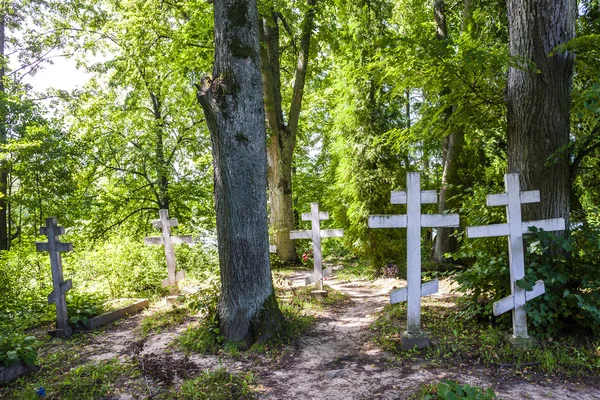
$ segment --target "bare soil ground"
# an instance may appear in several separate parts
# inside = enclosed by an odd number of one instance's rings
[[[321,315],[313,331],[299,342],[293,352],[285,357],[277,368],[260,372],[260,380],[265,389],[265,399],[407,399],[424,384],[435,383],[447,378],[476,386],[493,388],[501,399],[600,399],[600,391],[597,387],[581,386],[563,382],[559,383],[550,381],[539,384],[516,379],[505,380],[492,370],[466,366],[461,370],[435,369],[425,369],[419,363],[403,364],[379,349],[372,341],[373,334],[368,327],[375,318],[375,314],[389,301],[389,293],[392,287],[401,285],[401,281],[387,280],[375,282],[342,282],[334,279],[327,282],[330,286],[351,296],[351,303],[345,308],[326,312]],[[450,296],[448,284],[442,284],[438,296]],[[290,276],[291,280],[304,276]]]
[[[436,383],[444,379],[455,380],[484,388],[491,387],[501,399],[570,399],[585,400],[600,399],[600,382],[576,383],[546,379],[530,382],[494,369],[470,365],[447,368],[434,368],[421,361],[401,361],[377,347],[373,341],[374,332],[369,329],[377,314],[389,300],[389,293],[394,286],[402,286],[404,282],[397,280],[359,281],[349,282],[331,278],[326,284],[350,296],[350,301],[340,307],[319,312],[315,325],[311,331],[286,348],[275,358],[269,356],[231,357],[197,355],[186,357],[171,343],[195,318],[188,318],[176,328],[140,339],[138,328],[144,316],[153,310],[131,317],[96,334],[90,334],[73,342],[59,342],[52,351],[79,352],[75,364],[98,362],[112,358],[124,359],[135,357],[145,362],[150,372],[136,378],[124,378],[113,398],[124,399],[147,399],[161,391],[161,374],[173,375],[176,384],[189,373],[193,375],[202,370],[224,367],[231,372],[253,372],[257,380],[261,398],[271,400],[282,399],[406,399],[415,394],[425,384]],[[299,272],[287,276],[292,286],[300,286],[308,272]],[[452,296],[448,282],[441,282],[439,297]]]

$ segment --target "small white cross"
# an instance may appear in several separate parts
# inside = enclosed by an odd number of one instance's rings
[[[154,228],[162,229],[162,236],[156,237],[146,237],[143,242],[147,245],[164,245],[166,260],[168,271],[168,278],[162,281],[162,287],[170,287],[170,291],[171,295],[176,295],[178,291],[178,281],[182,280],[185,276],[184,271],[176,272],[176,261],[173,246],[175,244],[192,243],[192,239],[191,235],[175,236],[171,236],[171,228],[178,225],[177,219],[169,219],[168,210],[162,209],[158,211],[160,219],[151,221]]]
[[[312,230],[296,231],[290,231],[290,239],[312,239],[313,245],[314,267],[314,273],[306,279],[306,286],[314,282],[317,290],[323,290],[323,276],[327,276],[332,274],[332,269],[328,268],[323,272],[322,267],[321,238],[339,237],[343,237],[343,229],[336,229],[320,230],[320,220],[327,220],[329,216],[327,212],[319,212],[319,208],[318,203],[311,203],[311,213],[302,213],[302,220],[307,221],[311,221]]]
[[[407,333],[413,335],[421,335],[421,296],[431,295],[438,292],[438,279],[436,279],[421,285],[421,228],[428,227],[459,227],[459,214],[442,214],[435,215],[421,214],[421,204],[437,204],[437,192],[433,190],[420,191],[420,173],[407,173],[407,192],[391,192],[391,204],[407,204],[407,215],[374,215],[369,217],[368,223],[370,228],[407,228],[407,287],[393,291],[390,300],[391,304],[408,301],[407,322]]]
[[[60,252],[66,252],[73,251],[73,247],[72,243],[64,243],[59,241],[58,236],[65,233],[64,227],[58,226],[56,217],[46,218],[46,226],[40,228],[40,234],[48,236],[48,242],[36,242],[36,251],[49,251],[52,272],[53,290],[48,297],[48,304],[55,303],[57,316],[57,328],[55,332],[55,337],[62,337],[71,336],[72,330],[68,324],[68,315],[66,299],[66,292],[72,288],[72,282],[70,279],[64,282],[61,257]]]
[[[467,227],[467,237],[471,238],[504,236],[508,236],[509,244],[509,254],[511,289],[510,295],[494,303],[492,312],[497,316],[511,310],[513,319],[513,338],[528,338],[526,314],[524,307],[526,302],[545,293],[544,281],[540,280],[536,282],[531,291],[527,291],[517,285],[517,281],[525,276],[523,234],[529,232],[529,227],[534,227],[548,231],[557,231],[565,229],[565,222],[563,218],[559,218],[526,222],[522,222],[521,204],[540,202],[540,194],[539,190],[521,192],[518,173],[505,174],[505,183],[506,193],[487,195],[487,206],[506,206],[507,219],[508,223],[483,226]]]

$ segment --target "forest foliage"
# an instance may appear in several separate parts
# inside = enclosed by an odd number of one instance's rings
[[[177,232],[194,235],[194,246],[177,248],[177,265],[200,283],[217,275],[210,139],[204,118],[196,99],[196,86],[213,68],[212,6],[204,0],[108,0],[96,1],[72,0],[64,2],[2,2],[7,40],[2,59],[4,88],[0,96],[2,124],[8,133],[0,148],[0,167],[8,173],[8,186],[4,192],[11,248],[0,253],[0,333],[20,332],[55,318],[46,298],[52,287],[48,256],[35,251],[34,241],[46,241],[38,232],[46,217],[55,216],[68,231],[63,240],[74,243],[74,253],[64,255],[65,278],[74,280],[74,297],[155,297],[166,294],[159,284],[165,275],[162,249],[142,245],[144,236],[155,234],[150,222],[163,207],[181,222]],[[524,65],[509,56],[506,11],[503,1],[475,0],[446,4],[447,39],[436,39],[433,1],[405,0],[319,1],[293,166],[293,201],[297,227],[303,226],[298,216],[317,200],[330,215],[329,225],[346,229],[342,247],[326,243],[326,252],[368,260],[375,272],[390,263],[405,269],[405,232],[367,229],[369,214],[402,213],[404,209],[390,205],[389,191],[403,189],[407,172],[421,172],[423,189],[440,189],[442,169],[442,141],[451,131],[464,131],[464,142],[451,192],[449,211],[461,213],[461,228],[456,233],[459,249],[447,258],[463,266],[455,277],[466,297],[465,315],[490,318],[492,302],[509,294],[507,239],[468,240],[464,236],[464,226],[503,222],[503,211],[485,207],[485,194],[503,192],[502,177],[507,171],[506,106],[503,96],[509,66]],[[577,38],[554,49],[577,54],[573,80],[571,141],[566,149],[572,162],[572,220],[581,223],[566,240],[535,231],[528,240],[528,268],[524,286],[544,278],[548,292],[527,307],[537,332],[555,333],[576,325],[598,332],[600,328],[599,254],[600,156],[600,3],[596,0],[582,0],[577,25]],[[65,54],[92,76],[88,84],[71,92],[57,89],[38,94],[24,78],[50,62],[49,54]],[[293,70],[304,2],[272,1],[282,18],[282,97],[290,101]],[[430,257],[432,231],[423,231],[423,259]],[[438,212],[433,205],[422,212]]]

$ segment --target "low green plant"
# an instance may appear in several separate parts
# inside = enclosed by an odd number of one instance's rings
[[[92,400],[111,397],[121,380],[134,378],[140,375],[131,361],[121,362],[115,358],[94,364],[87,364],[74,367],[59,375],[43,375],[33,381],[29,380],[27,384],[15,386],[14,390],[9,394],[9,398],[21,400],[34,400],[44,397],[65,400]]]
[[[177,337],[176,341],[180,348],[186,353],[217,354],[225,342],[225,338],[221,334],[215,309],[215,312],[209,314],[201,321],[195,324],[190,325],[182,334]]]
[[[423,304],[422,313],[422,328],[440,343],[435,346],[425,349],[408,351],[401,348],[401,333],[406,330],[406,304],[398,304],[385,306],[370,327],[375,333],[374,339],[382,348],[395,354],[399,359],[410,361],[419,358],[432,365],[461,365],[465,363],[472,365],[478,364],[490,367],[499,367],[508,372],[523,374],[542,372],[546,375],[577,377],[596,377],[600,375],[600,341],[582,335],[560,336],[552,338],[541,338],[539,346],[526,349],[515,349],[504,339],[507,329],[501,325],[495,326],[472,319],[466,319],[460,315],[460,306],[456,299],[426,299]]]
[[[35,364],[37,360],[37,347],[40,343],[35,336],[27,336],[17,333],[9,333],[0,335],[0,364],[7,367],[16,364],[19,360],[30,366]]]
[[[189,314],[186,308],[174,307],[168,310],[159,311],[144,318],[141,323],[140,327],[142,336],[146,336],[152,332],[160,332],[161,330],[170,328],[181,324]]]
[[[202,375],[194,379],[184,381],[178,393],[174,398],[178,400],[227,400],[232,399],[247,400],[256,398],[256,391],[253,386],[255,380],[252,374],[248,373],[241,375],[231,373],[223,368],[213,370],[205,370]]]
[[[456,382],[445,380],[442,382],[429,386],[427,392],[420,397],[424,400],[456,400],[460,399],[475,400],[493,400],[497,398],[493,390],[489,388],[485,389],[468,385],[469,384],[461,384]]]
[[[98,295],[93,293],[79,293],[75,292],[67,294],[67,305],[70,325],[75,328],[80,328],[84,326],[88,323],[89,319],[102,313],[104,310],[103,304],[105,299]]]

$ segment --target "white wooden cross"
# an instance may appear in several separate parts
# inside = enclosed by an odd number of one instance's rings
[[[327,212],[320,212],[318,203],[311,203],[311,213],[302,213],[302,220],[307,221],[311,221],[311,230],[297,231],[290,231],[290,239],[312,239],[313,245],[314,267],[314,274],[306,278],[306,286],[314,282],[317,290],[323,290],[323,276],[327,276],[332,274],[332,269],[328,268],[323,272],[322,267],[321,238],[343,237],[343,229],[334,229],[320,230],[320,220],[327,220],[329,217]]]
[[[162,209],[158,211],[160,219],[151,221],[154,228],[162,229],[162,236],[154,237],[146,237],[144,241],[146,245],[164,245],[166,260],[168,271],[168,278],[162,281],[162,287],[169,286],[171,295],[177,295],[178,291],[178,281],[184,279],[184,271],[176,272],[176,261],[173,246],[175,244],[192,243],[192,239],[191,235],[175,236],[171,236],[171,228],[178,225],[177,219],[169,219],[168,210]]]
[[[46,218],[46,226],[40,228],[40,234],[48,236],[48,242],[36,242],[36,250],[41,252],[45,251],[49,252],[52,274],[53,290],[48,297],[48,304],[56,303],[57,328],[54,333],[56,337],[66,337],[71,335],[72,331],[68,324],[68,315],[66,299],[66,292],[72,288],[72,280],[64,281],[63,274],[61,257],[60,252],[66,252],[73,251],[73,247],[72,243],[64,243],[59,241],[58,236],[65,233],[64,227],[58,226],[56,217]]]
[[[439,214],[435,215],[421,214],[421,204],[437,204],[437,192],[433,190],[420,190],[420,173],[407,173],[407,192],[391,192],[391,204],[407,204],[407,215],[374,215],[369,217],[368,223],[370,228],[407,228],[407,287],[393,291],[390,300],[391,304],[408,301],[407,322],[407,333],[411,335],[421,335],[421,297],[437,293],[438,289],[438,282],[437,278],[421,285],[421,228],[430,227],[459,227],[459,214]]]
[[[534,227],[549,231],[559,231],[565,229],[565,220],[561,218],[522,222],[521,204],[540,202],[540,190],[526,191],[520,191],[519,175],[515,172],[504,176],[506,193],[487,195],[487,206],[498,206],[505,205],[508,223],[483,226],[467,227],[467,237],[471,238],[508,236],[511,289],[510,295],[494,303],[493,312],[496,317],[512,309],[513,329],[513,338],[528,338],[526,314],[524,307],[526,302],[545,293],[544,281],[540,280],[536,282],[531,291],[527,291],[517,285],[517,281],[525,276],[523,234],[529,232],[529,227]]]

